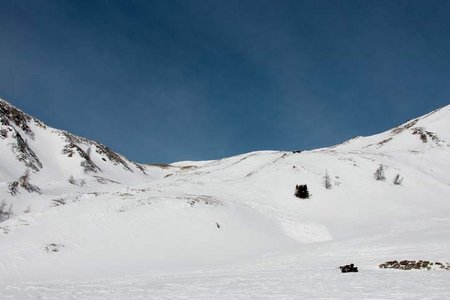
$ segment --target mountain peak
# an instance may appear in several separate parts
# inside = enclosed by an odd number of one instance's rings
[[[100,175],[110,181],[118,182],[125,178],[135,177],[139,178],[146,175],[145,166],[130,161],[101,143],[77,136],[70,133],[49,127],[36,118],[32,117],[5,100],[0,99],[0,148],[4,159],[0,161],[0,181],[15,182],[25,174],[30,174],[36,181],[61,180],[75,177],[84,180]]]
[[[23,131],[27,135],[31,138],[34,138],[34,134],[28,123],[33,122],[37,125],[45,128],[47,126],[42,122],[25,113],[10,103],[0,98],[0,120],[2,127],[6,127],[10,128],[14,127],[15,130],[19,129]],[[2,136],[5,132],[6,128],[2,128]]]

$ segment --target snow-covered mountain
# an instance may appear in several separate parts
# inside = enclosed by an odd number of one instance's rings
[[[449,262],[450,236],[450,105],[377,135],[356,138],[332,147],[303,152],[260,151],[212,161],[174,163],[170,165],[146,166],[133,163],[100,144],[51,128],[2,101],[0,110],[2,121],[1,129],[0,192],[5,203],[0,232],[0,278],[10,283],[9,296],[20,298],[19,289],[35,290],[36,284],[24,284],[28,281],[63,279],[72,281],[37,285],[57,299],[60,290],[81,291],[80,297],[106,295],[81,293],[92,281],[118,298],[143,296],[139,290],[164,297],[162,284],[180,284],[170,295],[188,296],[194,285],[204,298],[236,298],[241,292],[250,297],[262,297],[271,293],[281,298],[293,298],[300,293],[306,298],[328,298],[334,296],[331,292],[345,293],[346,283],[337,275],[336,266],[349,262],[357,264],[361,271],[359,297],[388,298],[384,276],[388,276],[392,288],[401,296],[401,289],[409,289],[409,296],[443,298],[450,296],[450,290],[441,285],[449,279],[449,272],[436,275],[423,286],[423,273],[409,275],[410,284],[400,276],[395,277],[378,268],[378,264],[392,259],[425,259]],[[294,194],[296,185],[306,184],[311,195],[309,199],[298,199]],[[38,187],[38,192],[30,192],[22,184],[25,171],[29,170],[29,183]],[[15,180],[20,191],[12,196],[10,186]],[[323,284],[316,289],[308,289],[320,280]]]
[[[0,118],[1,122],[0,137],[0,144],[2,155],[0,162],[0,181],[9,181],[17,179],[27,171],[36,174],[36,178],[44,177],[46,181],[53,181],[71,177],[84,177],[84,175],[95,175],[109,177],[113,179],[138,178],[146,174],[144,165],[134,163],[100,143],[77,136],[65,131],[52,128],[41,121],[23,112],[4,100],[0,99]]]
[[[336,146],[336,149],[373,151],[388,152],[399,151],[412,153],[430,151],[434,149],[444,149],[450,147],[450,135],[449,124],[450,110],[449,106],[438,109],[421,117],[416,118],[407,122],[388,131],[368,137],[357,137],[340,145]]]

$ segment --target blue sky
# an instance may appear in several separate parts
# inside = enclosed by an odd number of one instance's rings
[[[191,159],[197,160],[218,158],[255,150],[275,150],[308,149],[335,144],[357,135],[371,135],[450,103],[450,1],[244,1],[188,1],[19,1],[0,1],[0,96],[50,125],[99,141],[132,159],[141,162],[168,162]]]

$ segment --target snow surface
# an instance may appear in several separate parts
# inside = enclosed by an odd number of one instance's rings
[[[59,150],[45,151],[64,147],[50,142],[56,140],[53,129],[32,128],[36,133],[33,148],[43,162],[43,171],[32,173],[32,182],[40,186],[42,194],[22,192],[14,197],[9,194],[7,182],[23,173],[23,166],[8,154],[0,159],[2,179],[0,190],[3,199],[14,206],[14,216],[0,224],[0,299],[238,299],[261,298],[296,299],[445,299],[450,297],[450,271],[404,271],[379,269],[378,265],[388,260],[417,259],[450,262],[450,105],[379,135],[358,138],[333,147],[298,153],[275,151],[254,152],[213,161],[191,162],[146,166],[146,175],[135,172],[124,172],[121,166],[99,163],[103,176],[118,182],[99,183],[92,174],[76,173],[87,182],[82,187],[67,182],[73,170],[79,170],[79,161],[62,157]],[[307,184],[313,197],[304,200],[294,197],[294,189],[296,184]],[[341,275],[337,266],[353,263],[361,269],[359,273]],[[375,181],[373,174],[380,163],[386,167],[386,181]],[[323,182],[326,171],[330,175],[332,188],[326,190]],[[398,173],[403,179],[402,185],[394,185],[393,180]],[[2,153],[11,153],[6,143],[0,143]]]

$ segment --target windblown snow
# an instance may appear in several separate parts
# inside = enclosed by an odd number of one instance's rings
[[[51,127],[19,110],[4,100],[0,100],[0,201],[0,299],[142,299],[157,298],[246,299],[250,298],[309,299],[357,299],[450,298],[450,272],[435,270],[381,270],[378,265],[389,260],[411,259],[449,262],[450,256],[450,105],[377,135],[352,139],[340,145],[311,151],[259,151],[213,161],[181,162],[165,165],[146,165],[134,163],[101,144]],[[309,200],[294,197],[295,185],[306,184],[310,193]],[[359,273],[341,274],[337,266],[352,263],[359,267]],[[373,173],[382,165],[384,180],[376,180]],[[326,188],[324,182],[327,173],[330,186]]]

